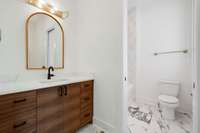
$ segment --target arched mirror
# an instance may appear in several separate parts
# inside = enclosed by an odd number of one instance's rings
[[[26,24],[26,53],[27,69],[46,69],[50,66],[52,66],[55,68],[60,69],[64,68],[64,32],[62,27],[58,20],[56,19],[52,16],[48,14],[42,12],[38,12],[33,14],[27,19]]]

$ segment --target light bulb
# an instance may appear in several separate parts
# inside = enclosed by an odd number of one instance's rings
[[[50,12],[54,14],[57,10],[57,8],[52,8],[51,7]]]
[[[39,8],[43,8],[43,7],[45,3],[44,1],[40,0],[38,0],[37,5]]]

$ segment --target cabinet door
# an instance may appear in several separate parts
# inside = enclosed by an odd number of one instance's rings
[[[78,128],[79,128],[80,124],[80,87],[81,89],[80,84],[71,84],[69,85],[64,87],[64,93],[65,97],[64,104],[64,110],[65,112],[64,114],[65,118],[64,116],[65,122],[65,133],[75,133]]]
[[[38,124],[38,133],[64,133],[64,107],[63,100],[64,96],[62,96],[62,89],[59,87],[55,87],[53,88],[46,89],[40,90],[38,92]]]
[[[12,113],[12,95],[7,95],[9,96],[1,96],[0,99],[0,133],[12,133],[13,126]]]

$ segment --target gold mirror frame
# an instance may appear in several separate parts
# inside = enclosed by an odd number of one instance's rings
[[[29,34],[28,30],[29,31],[28,25],[29,26],[30,19],[34,16],[39,14],[46,15],[50,17],[57,22],[60,28],[61,28],[62,42],[62,67],[55,67],[55,69],[64,69],[64,30],[59,21],[53,16],[47,13],[43,12],[37,12],[32,14],[27,18],[26,22],[26,26],[25,28],[26,38],[25,36],[26,40],[26,69],[29,70],[45,70],[49,68],[33,68],[29,67],[28,63],[29,61],[28,57],[29,53],[28,47],[29,43],[29,37],[28,39]]]

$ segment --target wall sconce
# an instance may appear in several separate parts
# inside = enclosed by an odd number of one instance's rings
[[[65,11],[58,10],[58,9],[52,6],[52,5],[41,0],[28,0],[27,3],[34,6],[47,12],[57,16],[61,18],[65,18],[69,16],[69,12]]]

